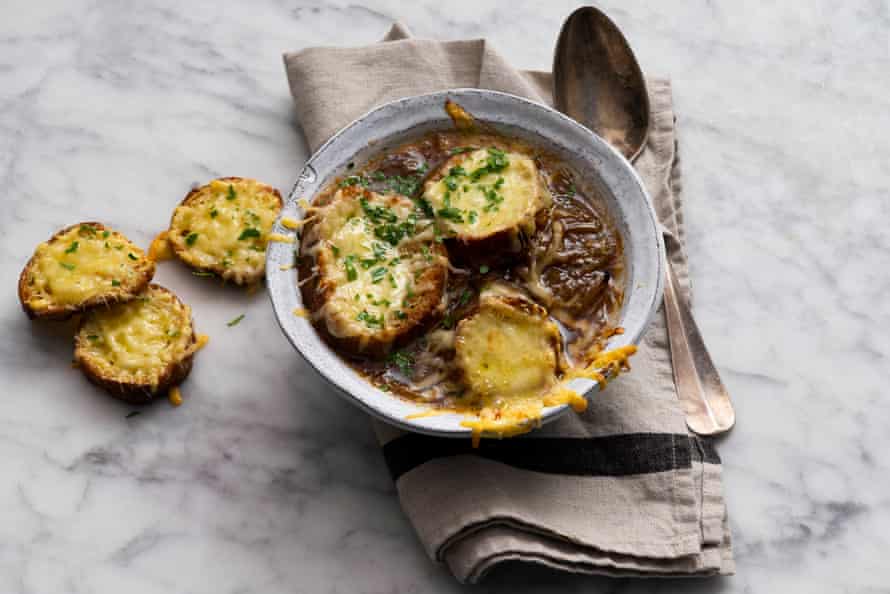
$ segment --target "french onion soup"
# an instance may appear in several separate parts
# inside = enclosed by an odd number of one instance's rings
[[[385,149],[361,167],[350,165],[347,174],[331,182],[307,205],[298,252],[298,280],[304,304],[313,326],[338,354],[379,389],[425,405],[428,413],[457,412],[467,415],[462,424],[472,429],[475,444],[480,435],[510,436],[535,427],[545,406],[568,404],[580,412],[587,400],[565,386],[573,377],[590,377],[605,385],[607,375],[625,370],[634,346],[603,352],[607,338],[623,331],[616,325],[624,294],[624,258],[621,238],[600,199],[565,162],[549,151],[478,125],[458,105],[447,105],[456,129],[429,133],[404,145]]]

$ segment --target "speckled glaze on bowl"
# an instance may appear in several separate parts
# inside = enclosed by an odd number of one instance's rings
[[[453,100],[491,127],[552,151],[573,168],[583,186],[588,186],[601,196],[623,238],[627,269],[625,301],[619,319],[626,332],[609,340],[610,348],[638,342],[656,311],[662,295],[664,245],[653,208],[642,183],[630,164],[600,137],[555,110],[516,96],[479,89],[458,89],[401,99],[384,105],[355,120],[327,141],[307,162],[287,200],[273,231],[294,234],[281,225],[281,217],[300,219],[305,215],[297,203],[300,198],[310,200],[335,177],[344,174],[350,161],[360,168],[367,160],[385,150],[434,130],[452,129],[443,107],[446,99]],[[294,263],[294,245],[274,242],[267,247],[266,282],[279,324],[290,342],[315,369],[352,402],[386,422],[406,430],[442,436],[470,437],[470,430],[459,425],[464,415],[454,413],[411,419],[407,416],[427,410],[422,405],[402,400],[371,385],[343,361],[318,335],[308,319],[293,314],[302,304],[296,268],[280,269]],[[596,385],[592,380],[574,379],[569,386],[590,398]],[[544,409],[542,424],[556,419],[570,408],[564,405]]]

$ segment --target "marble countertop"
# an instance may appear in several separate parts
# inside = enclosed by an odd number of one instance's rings
[[[111,222],[144,246],[167,223],[171,209],[191,184],[221,175],[248,175],[288,190],[307,155],[290,102],[280,53],[310,45],[361,44],[377,40],[397,18],[421,36],[442,38],[489,37],[516,66],[547,69],[560,22],[576,2],[466,2],[300,2],[202,3],[56,0],[16,3],[0,24],[0,177],[3,189],[0,222],[0,373],[6,388],[0,412],[0,592],[89,593],[456,592],[462,590],[446,570],[428,561],[403,515],[364,413],[343,404],[293,352],[278,330],[266,294],[223,289],[172,264],[161,265],[157,277],[194,307],[197,329],[212,336],[185,388],[185,405],[175,410],[162,401],[127,420],[131,407],[102,395],[71,368],[70,325],[31,324],[20,310],[13,287],[35,244],[70,222],[95,219]],[[810,592],[885,592],[890,576],[890,471],[882,453],[890,449],[890,407],[883,389],[890,353],[890,232],[890,98],[890,12],[879,2],[745,3],[631,3],[616,1],[601,3],[628,35],[646,73],[672,77],[679,120],[691,268],[699,322],[736,403],[739,425],[720,445],[739,574],[715,580],[613,580],[555,575],[541,570],[512,568],[489,577],[475,592],[805,591]],[[230,329],[225,322],[244,312],[244,321]]]

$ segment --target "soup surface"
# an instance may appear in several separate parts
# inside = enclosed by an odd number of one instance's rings
[[[533,427],[545,405],[568,403],[581,410],[587,401],[564,387],[566,380],[579,375],[603,379],[601,372],[623,369],[634,347],[603,357],[603,346],[609,337],[622,331],[616,325],[624,293],[624,261],[621,238],[600,199],[571,168],[551,153],[523,141],[478,129],[429,133],[409,143],[386,149],[362,167],[350,166],[347,174],[328,185],[309,205],[298,254],[300,289],[314,326],[339,354],[376,386],[399,397],[426,404],[431,411],[456,411],[468,414],[465,424],[477,433],[515,434]]]

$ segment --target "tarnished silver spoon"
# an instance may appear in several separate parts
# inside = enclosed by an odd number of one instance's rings
[[[650,123],[650,105],[643,75],[634,55],[620,30],[604,13],[592,7],[582,7],[570,15],[562,27],[556,47],[553,71],[554,99],[556,108],[593,130],[632,161],[638,156],[646,142]]]
[[[553,72],[554,101],[557,109],[594,131],[633,162],[645,146],[650,124],[650,106],[645,80],[629,44],[615,24],[602,12],[592,7],[582,7],[571,14],[562,27],[556,47]],[[676,388],[689,428],[696,433],[710,435],[727,431],[734,425],[735,416],[729,396],[711,359],[687,303],[679,294],[676,278],[668,259],[666,270],[664,301]]]

